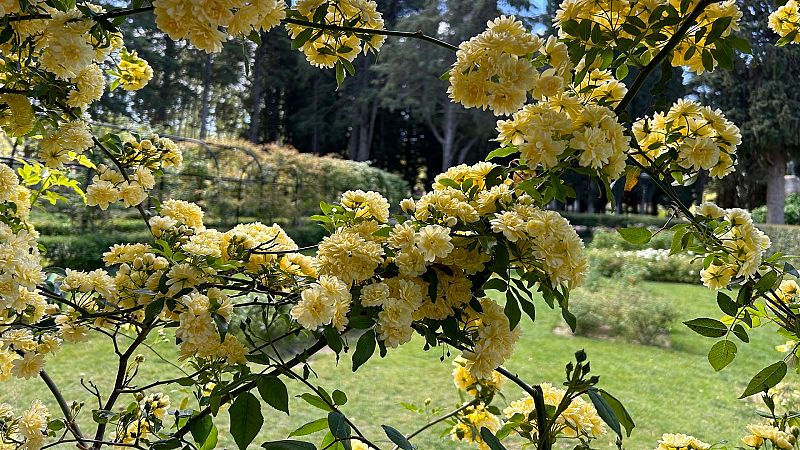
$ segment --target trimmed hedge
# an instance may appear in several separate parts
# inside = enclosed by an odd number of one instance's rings
[[[668,218],[648,215],[622,214],[593,214],[566,212],[560,211],[559,213],[570,221],[571,225],[584,226],[590,228],[604,227],[609,228],[629,227],[638,226],[647,226],[662,227]]]
[[[652,281],[687,283],[700,283],[699,271],[702,267],[702,260],[695,260],[691,256],[683,254],[668,256],[668,250],[658,249],[647,249],[632,251],[593,248],[587,251],[590,266],[603,276],[617,278],[623,276],[627,265],[634,264],[640,267],[642,279]]]
[[[123,233],[115,232],[89,233],[78,235],[42,236],[39,241],[46,249],[45,257],[48,266],[63,267],[68,267],[83,270],[91,270],[103,267],[102,254],[115,244],[122,243],[149,242],[152,238],[148,232]]]

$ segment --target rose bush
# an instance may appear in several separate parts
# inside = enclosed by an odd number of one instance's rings
[[[568,171],[586,175],[606,189],[618,179],[631,186],[646,172],[687,221],[674,226],[670,253],[689,251],[702,262],[701,281],[716,291],[724,319],[699,318],[686,323],[699,334],[720,339],[709,351],[709,362],[719,371],[736,356],[735,338],[748,343],[750,328],[772,321],[798,348],[797,270],[780,254],[764,257],[770,243],[744,210],[704,204],[693,210],[679,201],[671,185],[692,183],[703,170],[720,179],[735,169],[740,130],[720,112],[686,99],[650,117],[631,122],[622,114],[644,81],[662,63],[700,73],[731,65],[736,51],[747,52],[747,43],[735,35],[742,14],[733,0],[564,1],[554,20],[558,36],[536,37],[512,16],[489,21],[484,32],[456,46],[413,32],[386,31],[375,3],[367,0],[300,0],[289,7],[281,0],[229,1],[135,0],[126,8],[106,10],[89,2],[69,0],[0,1],[0,121],[6,134],[38,146],[40,156],[16,171],[0,164],[0,379],[38,377],[60,407],[56,413],[37,400],[24,412],[0,406],[0,441],[5,448],[39,449],[69,442],[80,448],[212,448],[217,444],[214,417],[227,407],[234,440],[241,450],[251,444],[263,422],[256,391],[271,407],[288,412],[286,381],[304,386],[303,400],[320,409],[321,418],[302,429],[329,430],[320,445],[294,439],[262,443],[265,449],[382,448],[384,443],[363,433],[341,410],[348,397],[339,390],[330,393],[312,383],[308,357],[323,349],[352,353],[353,370],[421,334],[427,349],[443,345],[461,351],[457,385],[476,398],[452,414],[454,438],[497,450],[511,434],[541,450],[563,440],[576,448],[590,448],[597,437],[612,429],[620,446],[635,424],[618,399],[600,388],[582,351],[567,365],[565,389],[527,382],[502,365],[514,351],[524,313],[534,320],[536,292],[575,329],[568,294],[585,279],[587,264],[582,241],[567,220],[544,206],[576,195],[560,176]],[[285,23],[295,47],[315,66],[334,69],[339,83],[355,71],[353,62],[361,52],[377,52],[387,36],[418,38],[455,51],[455,62],[447,74],[451,99],[467,108],[480,107],[503,117],[497,123],[499,147],[482,163],[454,167],[436,177],[431,193],[399,203],[403,214],[390,215],[388,202],[379,192],[356,190],[345,192],[336,204],[323,203],[315,219],[329,232],[308,257],[277,224],[245,223],[224,231],[205,227],[200,206],[175,198],[146,209],[148,190],[182,164],[182,150],[170,139],[126,133],[93,134],[84,110],[108,88],[140,89],[154,74],[146,62],[125,48],[118,26],[126,15],[152,13],[160,30],[210,53],[221,50],[224,39],[242,37],[258,40],[259,33]],[[64,188],[78,193],[88,207],[108,208],[111,204],[136,209],[153,236],[147,242],[116,245],[103,254],[105,268],[90,271],[44,267],[38,234],[29,221],[30,211],[45,202],[65,201]],[[96,428],[89,434],[78,425],[81,403],[68,403],[47,373],[47,359],[62,346],[84,341],[91,335],[111,341],[118,361],[113,388],[92,391],[100,406],[90,412]],[[193,370],[190,376],[141,384],[137,348],[158,331],[173,334],[180,358]],[[775,416],[773,398],[765,394],[769,424],[752,424],[742,442],[749,447],[793,448],[788,416]],[[770,24],[784,43],[797,41],[797,5],[793,0],[776,10]],[[787,374],[783,359],[757,373],[741,396],[765,393]],[[527,393],[502,412],[490,404],[503,377]],[[683,434],[664,434],[658,449],[706,449],[709,445]],[[309,346],[288,356],[275,350],[282,340],[301,334],[308,336]],[[84,194],[66,164],[89,166],[96,173]],[[176,407],[161,391],[168,385],[188,386],[193,392]],[[386,437],[397,447],[410,450],[412,437],[385,424]],[[619,230],[630,243],[646,243],[653,234],[642,227]],[[235,308],[257,308],[234,331],[230,326]],[[487,289],[506,293],[503,305],[484,295]],[[640,70],[630,87],[622,83],[631,66]],[[499,157],[514,157],[508,165],[488,162]]]

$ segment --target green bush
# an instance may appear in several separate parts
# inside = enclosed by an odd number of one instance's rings
[[[630,250],[651,249],[670,249],[674,232],[666,230],[662,231],[655,235],[647,244],[641,245],[632,244],[624,239],[617,230],[605,228],[595,228],[592,233],[593,236],[588,247],[598,249]]]
[[[615,280],[596,280],[583,288],[576,289],[570,297],[570,311],[578,318],[575,334],[592,337],[605,337],[620,338],[629,342],[647,345],[670,346],[670,327],[676,316],[673,306],[668,300],[652,295],[640,287],[638,282],[643,270],[636,261],[632,264],[625,264],[621,271],[623,278]]]
[[[756,226],[769,236],[771,241],[771,246],[768,252],[771,253],[779,252],[786,255],[800,255],[800,226],[792,225],[756,224]]]
[[[700,283],[699,271],[702,267],[702,262],[693,260],[690,255],[680,254],[668,256],[668,250],[658,249],[647,249],[631,251],[602,248],[592,248],[587,251],[590,266],[604,277],[619,277],[625,266],[634,262],[643,268],[642,280],[684,283]]]
[[[788,225],[800,225],[800,193],[791,193],[785,198],[784,211],[784,222]],[[753,220],[757,223],[766,223],[767,207],[765,206],[761,206],[754,209],[752,213]]]
[[[559,213],[569,220],[572,225],[583,226],[593,229],[599,227],[612,228],[642,226],[662,227],[668,218],[648,215],[624,214],[595,214],[564,212]]]
[[[122,243],[149,242],[152,238],[148,232],[125,233],[113,232],[98,232],[75,235],[42,236],[39,241],[46,249],[45,258],[47,266],[68,267],[83,270],[91,270],[103,267],[102,254],[115,244]]]

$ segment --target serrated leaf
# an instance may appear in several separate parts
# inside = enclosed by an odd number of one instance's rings
[[[652,233],[645,228],[641,227],[630,227],[618,229],[619,234],[627,241],[633,244],[642,245],[648,243],[652,237]]]
[[[784,378],[787,372],[787,364],[783,361],[779,361],[763,369],[752,378],[744,392],[740,396],[739,398],[745,398],[760,392],[763,392],[776,385]]]
[[[709,318],[699,318],[684,322],[684,324],[697,333],[707,337],[721,337],[725,335],[728,329],[725,324],[718,320]]]
[[[323,430],[328,429],[328,421],[327,417],[326,417],[305,424],[290,433],[288,437],[303,436],[315,433]]]
[[[374,330],[368,330],[358,339],[356,347],[352,357],[352,369],[354,373],[358,368],[369,360],[374,353],[376,345],[376,338]]]
[[[731,340],[723,340],[714,344],[710,350],[708,356],[709,363],[716,371],[720,371],[728,365],[735,359],[737,351],[737,346]]]
[[[240,450],[245,450],[251,442],[255,439],[263,424],[263,417],[261,413],[261,405],[256,396],[249,392],[245,392],[238,396],[231,406],[229,411],[230,419],[230,432]]]
[[[289,412],[289,399],[288,390],[284,382],[277,377],[273,376],[262,376],[257,379],[257,388],[259,393],[264,401],[275,409],[285,412],[288,416]]]
[[[381,426],[389,439],[402,450],[414,450],[414,448],[404,435],[396,429],[390,426],[386,425],[381,425]]]

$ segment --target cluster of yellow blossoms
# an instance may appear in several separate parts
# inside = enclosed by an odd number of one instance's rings
[[[124,415],[124,420],[118,420],[116,430],[111,433],[110,438],[112,442],[121,444],[115,448],[123,448],[140,443],[142,439],[147,439],[151,432],[156,431],[161,427],[161,422],[166,418],[167,412],[171,404],[169,396],[159,393],[154,393],[146,396],[139,396],[137,400],[136,408],[129,408]]]
[[[4,403],[0,403],[0,448],[7,449],[23,448],[27,450],[38,450],[43,447],[47,436],[47,428],[49,421],[50,414],[48,410],[39,400],[35,400],[29,409],[25,411],[19,416],[15,417],[12,407]]]
[[[559,37],[566,39],[579,39],[589,47],[616,47],[624,40],[630,42],[636,41],[645,43],[650,57],[657,53],[677,31],[681,22],[670,21],[661,23],[662,18],[687,17],[700,0],[692,0],[686,4],[679,0],[607,0],[597,1],[575,0],[564,0],[557,11],[554,22],[559,29]],[[690,70],[699,74],[707,70],[703,63],[703,51],[710,52],[716,48],[716,42],[709,42],[710,31],[717,21],[724,26],[713,38],[725,37],[739,29],[738,25],[742,15],[734,0],[727,0],[707,5],[683,39],[678,43],[672,54],[672,65],[676,67],[685,66]],[[578,24],[588,20],[597,31],[583,34]],[[658,16],[652,16],[658,7]]]
[[[146,244],[116,245],[103,255],[107,266],[119,266],[113,277],[103,270],[90,272],[68,271],[62,282],[62,290],[72,295],[74,303],[86,311],[97,312],[131,309],[163,301],[160,314],[163,319],[177,322],[176,336],[180,343],[181,358],[197,358],[230,364],[245,363],[246,348],[234,334],[221,332],[217,323],[230,323],[233,310],[232,300],[221,290],[212,286],[216,282],[223,284],[216,276],[233,267],[241,267],[243,272],[255,278],[262,277],[276,289],[285,288],[290,291],[297,287],[296,277],[310,277],[314,275],[310,257],[290,252],[298,247],[277,225],[267,226],[259,223],[241,224],[225,233],[203,227],[203,211],[195,204],[178,200],[167,200],[161,206],[161,214],[150,219],[151,229],[157,240],[170,248],[171,255],[165,256]],[[62,338],[66,341],[80,340],[86,335],[86,325],[79,323],[82,311],[69,308],[56,318]],[[269,242],[269,250],[287,253],[283,254],[253,254],[249,251]],[[144,319],[145,310],[139,309],[133,315],[136,320]],[[94,326],[104,326],[106,321],[96,320]],[[103,299],[103,303],[97,302],[95,294]]]
[[[542,39],[528,32],[522,23],[511,16],[502,16],[487,23],[487,30],[465,42],[461,43],[457,52],[457,59],[450,72],[450,98],[468,108],[490,109],[497,115],[508,115],[518,110],[527,102],[529,94],[537,100],[558,96],[567,88],[565,79],[573,68],[565,45],[554,38]]]
[[[602,436],[607,432],[602,419],[593,405],[579,397],[574,399],[559,416],[556,420],[555,434],[568,438],[575,438],[584,437],[594,439]],[[535,405],[532,397],[527,396],[519,400],[511,402],[509,406],[502,411],[506,419],[518,425],[523,423],[536,429],[535,414]],[[555,407],[559,405],[564,397],[566,391],[555,387],[548,383],[541,383],[545,405]]]
[[[246,36],[255,31],[267,31],[278,25],[285,16],[286,5],[283,0],[266,0],[249,2],[242,0],[153,0],[157,27],[175,40],[187,39],[194,46],[209,53],[219,52],[228,35],[235,36]]]
[[[359,34],[331,29],[319,30],[302,25],[287,23],[287,28],[292,39],[303,39],[300,49],[306,56],[307,61],[313,66],[323,68],[332,68],[341,60],[352,62],[363,49],[365,55],[368,51],[377,52],[385,41],[386,36],[371,34]],[[314,22],[326,25],[375,29],[383,29],[384,23],[381,13],[377,11],[377,2],[370,0],[340,0],[333,2],[321,0],[299,0],[293,6],[294,17],[309,22]]]
[[[77,8],[61,11],[38,2],[25,2],[25,10],[21,10],[19,1],[2,8],[4,16],[37,14],[45,17],[9,22],[15,35],[0,45],[0,64],[4,69],[2,77],[5,88],[20,90],[21,94],[6,94],[0,97],[0,102],[8,105],[0,115],[0,122],[8,136],[20,137],[32,132],[37,118],[26,92],[34,91],[37,86],[32,80],[45,80],[45,85],[49,76],[60,88],[53,91],[51,96],[40,96],[37,103],[54,102],[56,106],[83,109],[101,98],[105,88],[105,78],[101,65],[115,62],[110,57],[123,48],[120,34],[106,32],[100,35],[91,31],[97,23]],[[77,159],[91,144],[91,136],[82,120],[76,118],[46,132],[41,144],[41,157],[51,167],[58,167],[67,161]],[[121,84],[128,90],[140,89],[153,76],[148,64],[134,55],[127,54],[123,49],[123,59],[118,69],[111,70],[112,76],[121,77]],[[105,11],[99,6],[86,3],[92,14],[101,14]],[[45,105],[47,109],[55,105]]]
[[[474,376],[466,366],[467,362],[464,358],[458,357],[453,362],[454,369],[452,373],[454,383],[457,389],[461,390],[474,397],[478,397],[485,398],[490,397],[501,390],[505,382],[505,378],[497,371],[492,371],[490,378],[479,378]]]
[[[757,449],[762,447],[765,442],[770,442],[774,448],[786,450],[790,450],[794,448],[795,437],[791,434],[781,430],[778,428],[770,425],[756,424],[752,424],[747,426],[749,434],[742,438],[742,442],[746,445]]]
[[[696,176],[702,170],[708,170],[710,175],[715,178],[721,178],[734,171],[736,150],[741,141],[741,135],[737,126],[725,118],[720,110],[714,110],[707,106],[702,106],[691,100],[682,99],[675,103],[666,114],[657,113],[651,118],[640,119],[633,124],[633,133],[641,150],[633,152],[632,156],[645,166],[651,166],[663,155],[670,152],[674,163],[671,169],[683,172],[689,178]]]
[[[140,89],[147,85],[153,75],[153,71],[149,64],[143,59],[138,56],[136,51],[130,52],[123,49],[120,56],[120,62],[118,65],[118,73],[114,73],[117,77],[118,84],[126,91],[135,91]]]
[[[86,200],[89,206],[98,206],[105,211],[111,204],[122,201],[126,208],[139,205],[147,198],[147,192],[155,186],[155,178],[153,173],[158,170],[169,168],[179,168],[182,163],[182,154],[179,148],[172,140],[155,135],[150,139],[137,140],[131,139],[124,143],[115,156],[125,174],[115,169],[102,165],[98,166],[91,184],[87,187]]]
[[[57,351],[59,342],[51,336],[43,335],[37,340],[25,325],[34,324],[44,317],[47,307],[47,303],[38,291],[38,285],[44,281],[45,275],[42,270],[42,262],[37,242],[38,234],[26,221],[30,210],[30,192],[24,187],[19,185],[19,180],[12,168],[0,163],[0,381],[7,379],[12,375],[22,378],[36,377],[44,362],[44,355]],[[24,328],[17,328],[15,324],[20,325]]]
[[[473,292],[480,289],[469,277],[484,271],[491,258],[490,250],[481,250],[481,239],[508,248],[511,267],[552,289],[561,286],[575,287],[583,280],[587,267],[582,241],[566,220],[557,213],[536,208],[531,197],[515,187],[511,179],[501,182],[499,176],[491,176],[502,167],[484,162],[471,166],[459,165],[436,177],[432,191],[415,201],[408,199],[400,203],[406,217],[398,216],[395,226],[389,226],[389,203],[375,192],[350,191],[343,194],[340,204],[328,207],[324,222],[332,233],[321,241],[314,263],[319,281],[302,293],[301,299],[291,310],[291,316],[305,328],[313,330],[330,324],[342,331],[348,323],[347,313],[355,302],[377,320],[376,333],[385,346],[393,348],[410,341],[416,323],[425,319],[438,320],[457,319],[463,329],[473,337],[474,347],[464,353],[464,367],[478,379],[491,378],[493,370],[509,357],[519,336],[519,326],[512,329],[502,307],[488,298],[475,299]],[[488,237],[471,230],[492,230]]]
[[[779,35],[792,43],[800,43],[800,8],[796,0],[790,0],[780,7],[769,16],[769,27]]]
[[[565,95],[555,100],[526,106],[514,114],[510,120],[502,120],[497,122],[498,140],[502,146],[514,145],[518,147],[522,160],[534,169],[541,167],[546,170],[552,169],[561,163],[567,165],[573,161],[579,166],[594,169],[602,173],[612,180],[617,178],[623,173],[628,152],[630,139],[624,132],[624,128],[618,121],[613,111],[607,107],[593,104],[583,105],[576,98]]]
[[[501,427],[501,421],[497,416],[488,411],[486,407],[482,405],[477,405],[468,408],[458,416],[458,421],[449,433],[453,441],[465,441],[470,443],[477,444],[480,450],[490,450],[489,445],[485,442],[480,434],[481,428],[486,428],[495,434]]]
[[[26,134],[32,130],[35,122],[35,116],[32,105],[26,96],[21,94],[4,94],[0,96],[0,103],[7,105],[7,110],[0,112],[0,126],[7,135],[12,136],[21,136]]]
[[[91,148],[94,144],[91,132],[86,122],[79,120],[73,120],[73,121],[62,123],[58,129],[45,137],[39,142],[39,156],[46,166],[56,169],[62,167],[67,162],[78,159],[87,149]]]
[[[709,253],[715,256],[714,261],[699,273],[704,285],[713,289],[721,289],[727,287],[735,276],[747,278],[755,275],[761,264],[763,255],[770,245],[770,238],[760,230],[754,226],[751,216],[746,210],[736,208],[724,210],[711,203],[702,203],[697,209],[697,214],[714,225],[714,236],[719,242],[715,248],[709,249]]]
[[[711,445],[701,441],[693,436],[682,434],[673,434],[665,433],[659,441],[659,446],[654,450],[706,450],[710,449]]]

